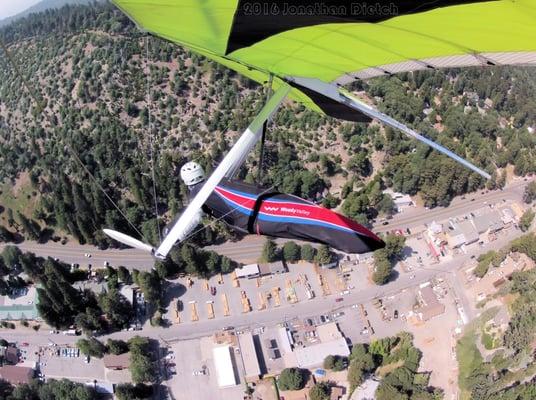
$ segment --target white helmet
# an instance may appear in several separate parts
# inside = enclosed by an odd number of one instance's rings
[[[198,163],[194,162],[188,162],[182,166],[180,172],[180,176],[183,181],[187,186],[191,186],[196,184],[204,180],[205,176],[204,170]]]

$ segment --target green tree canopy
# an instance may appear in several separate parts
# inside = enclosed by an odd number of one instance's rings
[[[312,246],[308,244],[304,244],[301,248],[301,259],[306,261],[311,262],[314,260],[315,256],[315,250]]]
[[[329,247],[330,246],[324,245],[319,246],[319,247],[315,258],[316,262],[322,265],[328,264],[332,262],[333,257]]]
[[[310,400],[329,400],[330,398],[331,389],[328,383],[324,382],[319,382],[312,387],[309,392],[309,396]]]
[[[528,231],[533,221],[536,214],[535,213],[532,209],[527,209],[523,214],[520,219],[519,224],[520,229],[524,232]]]
[[[77,346],[83,354],[98,358],[102,358],[106,352],[106,346],[99,341],[98,339],[94,338],[88,339],[79,339],[76,344]]]
[[[288,262],[293,263],[299,261],[300,257],[300,247],[296,243],[292,241],[289,241],[284,244],[283,249],[283,258]]]
[[[281,373],[278,380],[278,385],[281,390],[299,390],[304,387],[306,382],[305,371],[298,368],[285,368]]]
[[[270,239],[266,239],[265,243],[264,243],[262,251],[261,260],[264,262],[273,262],[277,260],[278,256],[278,252],[276,243],[272,240]]]

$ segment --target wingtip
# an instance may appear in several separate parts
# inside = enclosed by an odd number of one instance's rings
[[[134,248],[154,254],[154,247],[141,241],[123,233],[110,229],[103,229],[103,231],[106,235],[115,240],[130,247]]]

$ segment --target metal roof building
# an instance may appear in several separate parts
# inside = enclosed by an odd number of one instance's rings
[[[292,337],[290,333],[287,329],[283,327],[279,327],[277,331],[278,331],[280,348],[283,352],[284,353],[290,353],[292,352],[292,348],[293,342]]]
[[[474,224],[479,234],[483,233],[489,230],[491,232],[496,232],[504,227],[504,222],[502,221],[502,217],[500,212],[496,210],[492,210],[494,211],[487,212],[481,215],[474,216]]]
[[[238,384],[236,377],[235,370],[234,355],[232,354],[232,350],[231,346],[227,345],[228,346],[219,346],[213,348],[213,358],[217,375],[218,386],[221,388],[225,387],[234,386]]]
[[[275,261],[277,262],[267,263],[263,263],[259,264],[259,272],[261,276],[268,275],[281,274],[286,272],[286,270],[285,266],[282,261]]]
[[[259,276],[260,272],[258,264],[249,264],[239,268],[236,268],[234,272],[235,272],[237,278],[251,278]]]
[[[244,373],[246,380],[258,380],[261,374],[261,372],[256,350],[253,336],[251,332],[245,332],[242,334],[238,335],[238,340],[240,348],[241,356],[243,361],[244,369]]]

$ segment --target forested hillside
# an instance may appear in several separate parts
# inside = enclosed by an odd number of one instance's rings
[[[95,3],[89,6],[69,6],[24,18],[0,30],[0,34],[39,101],[35,103],[2,52],[0,58],[0,141],[1,221],[12,233],[16,230],[34,240],[52,235],[43,228],[52,228],[57,235],[70,235],[82,242],[109,244],[99,230],[104,226],[136,234],[101,191],[99,184],[149,241],[157,242],[151,163],[151,145],[153,141],[158,211],[162,223],[168,222],[185,204],[186,193],[177,172],[182,163],[193,158],[210,171],[263,103],[264,88],[224,68],[162,40],[145,37],[125,16],[108,4]],[[344,213],[363,222],[393,211],[392,200],[381,192],[388,185],[399,191],[421,195],[427,206],[446,205],[454,195],[472,191],[487,184],[481,178],[426,147],[374,122],[369,125],[344,123],[304,110],[301,106],[288,103],[277,114],[270,130],[263,185],[319,201],[329,207],[341,206]],[[353,88],[390,115],[404,121],[495,174],[491,186],[504,184],[504,170],[510,163],[518,175],[536,172],[535,137],[528,129],[536,127],[536,74],[534,70],[500,67],[442,71],[427,71],[357,83]],[[241,171],[241,178],[254,182],[257,166],[255,154]],[[207,231],[202,239],[212,241],[225,230],[219,228]],[[69,148],[95,177],[98,185],[89,176]]]
[[[459,383],[461,391],[461,399],[482,400],[527,400],[536,398],[536,384],[535,333],[536,321],[534,317],[536,292],[536,272],[533,268],[514,272],[495,298],[504,296],[507,303],[507,317],[503,325],[494,319],[499,311],[498,307],[491,307],[482,312],[479,318],[468,325],[463,336],[457,344],[457,356],[459,363]],[[536,236],[531,233],[515,240],[501,252],[507,255],[510,251],[522,253],[536,261]]]

